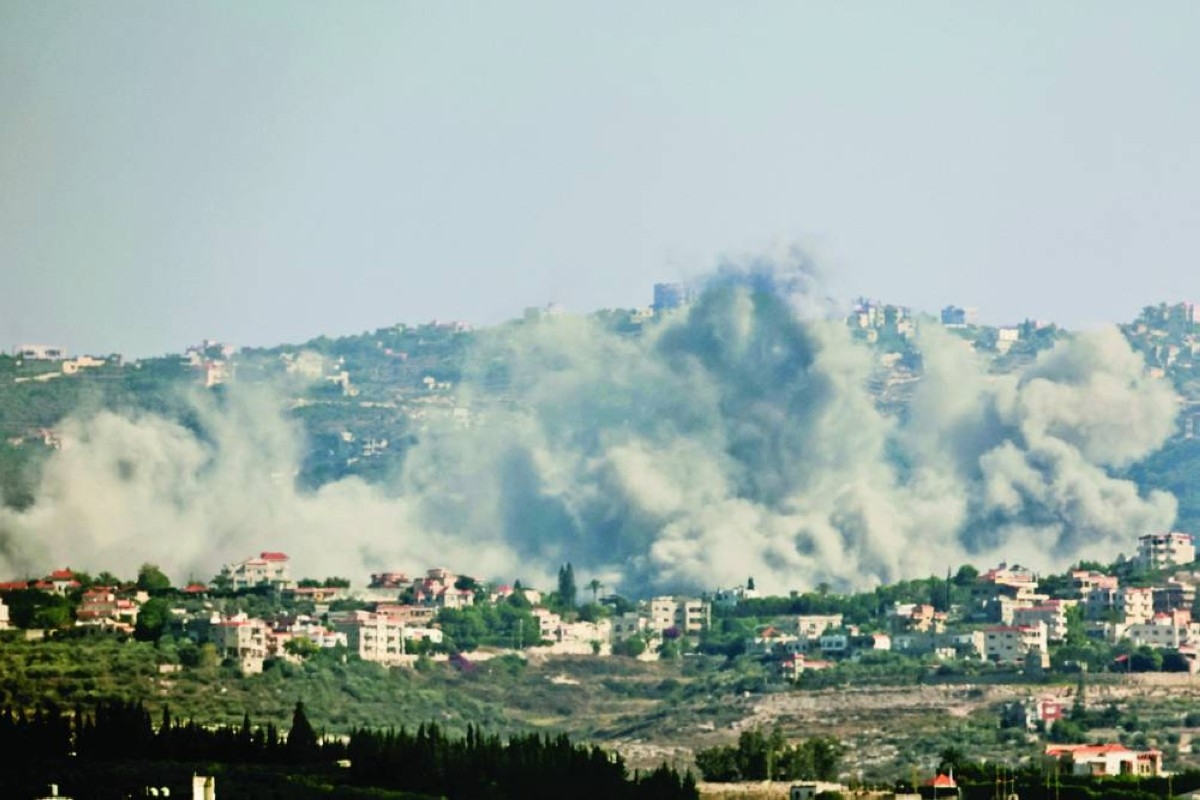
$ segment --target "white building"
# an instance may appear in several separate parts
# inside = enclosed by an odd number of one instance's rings
[[[1195,560],[1195,548],[1191,534],[1179,532],[1162,533],[1139,536],[1136,564],[1140,569],[1161,569],[1188,564]]]
[[[439,629],[420,627],[411,627],[386,615],[357,611],[331,616],[330,621],[335,631],[346,634],[348,647],[362,659],[387,665],[408,664],[413,660],[407,651],[407,641],[426,640],[439,645],[443,640],[443,634]]]
[[[1135,646],[1147,646],[1157,649],[1177,649],[1182,646],[1200,641],[1200,626],[1190,620],[1190,612],[1181,611],[1173,614],[1162,613],[1156,615],[1150,620],[1129,625],[1124,628],[1123,635]]]
[[[234,591],[262,587],[270,587],[277,590],[292,588],[293,582],[288,575],[289,558],[286,554],[278,552],[262,552],[258,557],[225,566],[220,574],[227,580]]]
[[[1120,744],[1061,744],[1047,745],[1045,753],[1047,758],[1056,761],[1070,763],[1072,774],[1077,775],[1104,777],[1125,775],[1138,776],[1159,776],[1162,770],[1162,752],[1157,750],[1135,751]]]
[[[10,625],[9,610],[6,604],[0,598],[0,630],[5,630],[9,629]]]

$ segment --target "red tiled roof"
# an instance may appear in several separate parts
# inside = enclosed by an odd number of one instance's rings
[[[265,551],[260,554],[260,558],[265,561],[288,561],[289,557],[285,554],[281,552],[275,552]]]
[[[68,581],[73,580],[74,576],[73,572],[69,568],[54,571],[49,575],[49,580],[56,580],[54,581],[64,580]]]
[[[957,784],[952,776],[945,774],[939,774],[927,780],[922,784],[925,786],[941,788],[956,788]]]

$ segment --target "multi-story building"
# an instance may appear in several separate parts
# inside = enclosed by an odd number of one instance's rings
[[[1123,634],[1134,646],[1147,646],[1158,649],[1177,649],[1182,646],[1200,641],[1200,625],[1191,621],[1190,611],[1181,610],[1171,613],[1158,613],[1150,620],[1129,625],[1124,628]]]
[[[1118,589],[1116,598],[1122,621],[1131,624],[1148,621],[1154,616],[1153,591],[1150,587],[1131,587],[1127,586]]]
[[[1024,626],[997,626],[983,629],[983,658],[998,663],[1017,664],[1038,663],[1044,668],[1049,666],[1047,629],[1044,623],[1040,621],[1032,625]]]
[[[234,591],[263,587],[268,587],[278,590],[292,588],[294,584],[288,575],[289,558],[285,553],[264,551],[258,557],[225,566],[221,572],[222,578],[228,581]]]
[[[419,627],[410,627],[385,615],[361,611],[331,615],[330,622],[335,631],[346,635],[348,648],[364,660],[390,665],[410,663],[413,658],[407,654],[407,641],[426,640],[438,644],[443,641],[443,633],[438,629]]]
[[[703,600],[679,596],[662,596],[654,598],[650,601],[650,611],[649,628],[660,634],[674,628],[682,635],[697,636],[711,624],[711,604]]]
[[[264,660],[269,656],[270,629],[263,620],[247,618],[244,614],[234,618],[218,621],[210,627],[210,635],[222,658],[228,658],[238,661],[243,672],[250,674],[262,672]]]
[[[1152,587],[1153,601],[1153,609],[1155,613],[1168,613],[1178,610],[1192,610],[1196,597],[1196,587],[1192,583],[1184,582],[1173,577],[1168,579],[1166,584]]]
[[[1119,579],[1115,576],[1106,575],[1102,573],[1086,570],[1075,570],[1070,573],[1072,585],[1078,598],[1085,599],[1095,589],[1105,589],[1115,592],[1119,585]]]
[[[1161,569],[1188,564],[1195,560],[1195,548],[1191,534],[1179,532],[1158,534],[1149,534],[1138,537],[1138,551],[1135,563],[1140,569]]]
[[[1061,641],[1065,639],[1067,625],[1066,610],[1069,605],[1068,601],[1058,600],[1048,600],[1041,604],[1013,610],[1013,624],[1017,626],[1030,626],[1040,622],[1044,623],[1047,629],[1047,638],[1051,641]]]

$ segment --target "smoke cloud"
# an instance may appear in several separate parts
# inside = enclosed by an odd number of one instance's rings
[[[0,511],[0,568],[33,575],[55,565],[129,572],[145,561],[157,562],[176,578],[209,579],[222,564],[268,548],[288,551],[301,574],[364,577],[367,571],[442,565],[484,577],[521,578],[548,584],[559,564],[571,560],[578,574],[627,592],[711,589],[754,579],[768,592],[830,584],[851,589],[1005,558],[1054,569],[1082,557],[1111,558],[1142,532],[1167,529],[1175,517],[1175,500],[1112,475],[1158,449],[1175,428],[1176,400],[1167,383],[1146,378],[1143,362],[1115,330],[1075,335],[1020,372],[994,377],[962,341],[931,325],[919,333],[925,371],[906,413],[899,419],[881,414],[866,387],[874,366],[872,350],[853,342],[843,323],[827,319],[814,272],[803,254],[791,250],[780,258],[724,262],[690,305],[649,326],[638,336],[616,334],[592,318],[557,316],[502,326],[479,337],[456,400],[470,415],[429,420],[395,479],[377,485],[349,478],[307,493],[294,485],[302,438],[271,391],[235,386],[221,403],[199,395],[192,427],[158,417],[104,413],[63,423],[64,448],[46,464],[37,503],[26,512]]]

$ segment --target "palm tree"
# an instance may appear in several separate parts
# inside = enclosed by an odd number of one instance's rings
[[[587,588],[593,592],[593,602],[597,602],[598,598],[598,593],[604,585],[598,578],[594,578],[587,584]]]

